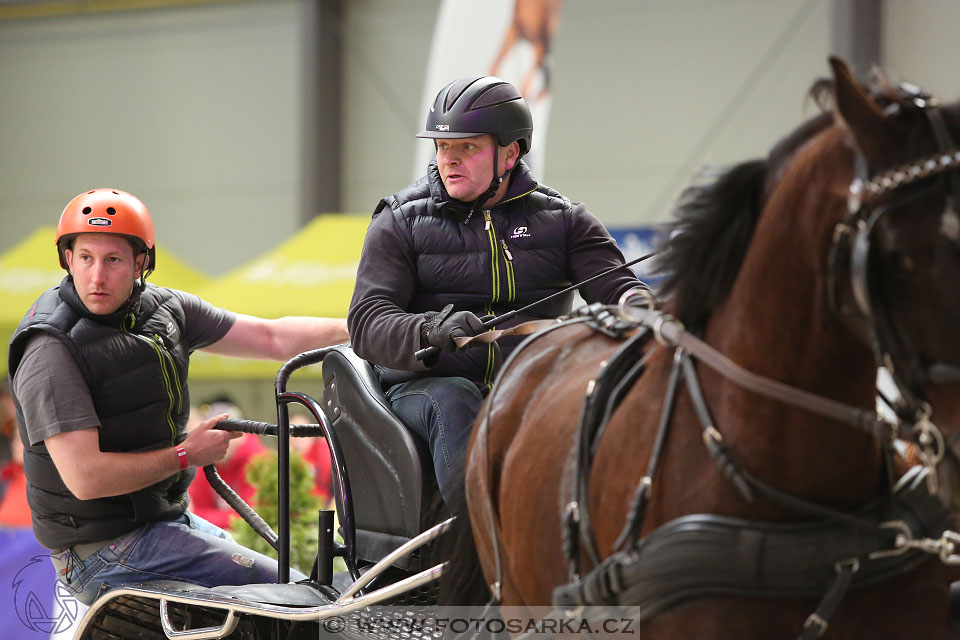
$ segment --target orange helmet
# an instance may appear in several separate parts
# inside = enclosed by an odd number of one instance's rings
[[[56,241],[61,267],[67,269],[64,252],[68,244],[76,235],[84,233],[106,233],[122,235],[135,240],[142,244],[148,258],[144,268],[144,276],[153,271],[156,265],[154,227],[148,210],[140,200],[131,194],[117,189],[101,188],[82,193],[71,200],[62,212],[56,231]]]

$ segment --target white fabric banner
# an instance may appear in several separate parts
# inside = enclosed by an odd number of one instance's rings
[[[543,176],[546,144],[550,107],[551,45],[559,20],[563,0],[443,0],[439,11],[426,73],[423,97],[416,125],[417,133],[423,130],[427,113],[438,92],[449,83],[459,78],[474,75],[495,75],[512,83],[521,91],[531,110],[534,126],[531,152],[523,160],[535,170],[538,178]],[[424,140],[418,144],[414,160],[413,174],[414,180],[424,175],[426,167],[435,154],[433,140]]]

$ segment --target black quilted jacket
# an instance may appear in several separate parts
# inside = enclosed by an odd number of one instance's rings
[[[469,211],[465,203],[449,198],[433,161],[425,177],[379,203],[367,232],[348,318],[353,349],[362,357],[387,368],[424,372],[426,365],[413,358],[420,346],[419,331],[426,311],[435,311],[452,302],[457,310],[469,310],[480,316],[503,313],[524,306],[625,261],[603,224],[581,204],[571,202],[551,188],[538,184],[522,161],[513,172],[508,192],[502,201],[489,210]],[[429,375],[463,376],[483,387],[491,383],[499,362],[493,345],[442,354],[429,370]],[[634,274],[625,268],[581,287],[580,294],[588,302],[614,303],[625,290],[638,284]],[[552,318],[570,311],[573,297],[571,293],[532,308],[499,328],[533,319]],[[506,338],[499,341],[504,358],[519,340]]]

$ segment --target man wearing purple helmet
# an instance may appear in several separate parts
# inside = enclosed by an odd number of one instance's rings
[[[623,256],[602,224],[582,204],[573,203],[551,188],[538,184],[521,158],[531,149],[533,122],[528,106],[514,86],[495,76],[459,78],[439,91],[427,117],[425,130],[417,136],[434,139],[437,153],[423,178],[379,203],[366,236],[347,322],[355,352],[378,366],[392,408],[406,425],[429,445],[440,490],[448,502],[456,495],[472,424],[501,362],[520,340],[510,336],[479,348],[458,350],[453,338],[474,335],[483,329],[479,317],[502,315],[625,262]],[[615,303],[623,292],[639,284],[632,272],[623,268],[583,286],[579,291],[587,302]],[[501,326],[562,315],[571,311],[572,292],[538,306]],[[442,353],[418,362],[413,353],[426,346],[437,347]]]

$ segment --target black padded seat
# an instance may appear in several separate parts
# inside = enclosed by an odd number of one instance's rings
[[[371,364],[360,358],[346,344],[335,348],[324,357],[322,371],[324,384],[323,407],[332,424],[343,453],[353,499],[358,561],[375,562],[421,532],[435,520],[429,512],[437,506],[438,496],[433,469],[425,444],[410,433],[392,411],[381,387],[380,381]],[[401,568],[417,570],[417,557],[397,563]]]

